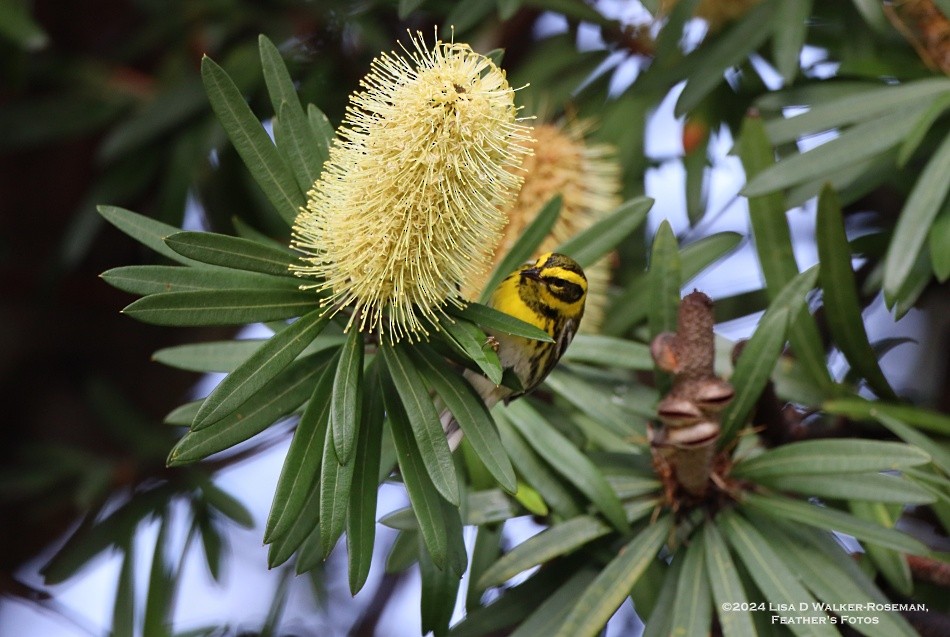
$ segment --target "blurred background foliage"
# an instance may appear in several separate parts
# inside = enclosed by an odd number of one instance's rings
[[[183,330],[137,324],[116,313],[129,299],[96,278],[115,265],[162,262],[95,214],[99,202],[122,206],[172,226],[228,233],[250,228],[285,242],[287,230],[243,165],[213,115],[199,74],[202,53],[219,62],[263,119],[272,113],[256,45],[260,32],[277,44],[304,104],[316,103],[334,126],[371,59],[403,37],[407,28],[429,34],[435,26],[484,52],[499,48],[525,114],[550,122],[563,117],[593,120],[589,138],[616,146],[625,200],[644,193],[651,174],[677,166],[676,179],[663,182],[682,203],[675,226],[683,248],[684,281],[712,259],[687,261],[689,243],[709,233],[722,211],[710,208],[711,170],[730,160],[715,149],[735,143],[747,175],[743,193],[754,198],[752,214],[810,205],[828,180],[836,189],[855,262],[860,309],[884,302],[896,318],[918,307],[925,310],[920,350],[947,352],[946,281],[950,273],[949,143],[950,8],[945,0],[905,0],[604,2],[553,0],[243,2],[235,0],[54,2],[2,0],[0,4],[0,272],[4,289],[0,313],[0,371],[7,415],[0,442],[0,595],[58,611],[34,573],[44,555],[46,585],[66,581],[110,545],[123,552],[112,627],[114,634],[162,634],[173,615],[180,556],[167,549],[169,511],[186,503],[187,543],[200,541],[209,571],[217,576],[226,557],[222,528],[254,523],[239,496],[214,486],[214,474],[276,443],[286,430],[226,458],[169,470],[164,461],[179,435],[162,422],[170,407],[190,398],[194,378],[150,361],[151,353],[180,343],[230,338],[234,329],[213,327]],[[852,401],[818,407],[827,397],[802,380],[801,362],[787,358],[773,377],[779,396],[763,394],[759,409],[785,424],[771,430],[776,444],[819,434],[890,436],[861,424],[869,414]],[[639,241],[627,241],[618,251],[605,333],[645,340],[646,290],[639,282],[651,242],[642,228]],[[937,442],[890,431],[934,454],[945,453],[950,391],[945,355],[925,378],[894,390],[933,411],[900,412],[904,421],[927,429]],[[836,338],[852,317],[827,317],[822,305],[813,337],[822,354],[843,352],[851,365],[834,377],[856,393],[891,398],[890,387]],[[717,294],[717,320],[740,318],[765,309],[785,280],[769,280],[768,254],[759,253],[765,287]],[[130,612],[136,598],[131,555],[141,520],[161,520],[143,610]],[[674,100],[677,126],[659,131],[683,151],[667,155],[646,152],[651,120],[665,100]],[[885,587],[908,594],[912,566],[885,552],[875,561]],[[352,629],[368,635],[398,581],[386,578]],[[945,537],[948,522],[945,492],[938,507],[911,507],[908,516]],[[255,631],[278,635],[286,584],[278,587],[272,612]],[[917,593],[939,607],[938,576]],[[901,510],[879,506],[863,515],[893,521]],[[413,551],[397,544],[389,561],[411,563]],[[781,163],[761,160],[762,133]],[[873,341],[877,358],[904,341]],[[831,131],[831,140],[810,154],[816,136]],[[569,576],[589,583],[592,573],[567,568]],[[808,108],[812,119],[786,117]],[[322,592],[320,569],[309,572]],[[221,617],[219,631],[237,630]]]

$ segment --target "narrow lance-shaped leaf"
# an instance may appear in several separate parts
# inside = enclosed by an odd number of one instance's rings
[[[375,536],[375,527],[383,429],[383,400],[378,379],[379,363],[374,359],[369,365],[364,377],[361,418],[352,460],[354,467],[346,525],[349,582],[351,594],[355,595],[366,582],[372,561]]]
[[[121,231],[161,255],[186,265],[194,265],[198,263],[179,254],[167,246],[164,242],[164,238],[181,231],[181,229],[131,211],[115,206],[101,205],[96,208],[100,215]]]
[[[650,304],[651,310],[648,314],[650,333],[653,338],[662,333],[675,331],[676,327],[678,309],[680,302],[681,266],[676,238],[668,221],[664,220],[659,227],[654,237],[649,266]],[[655,367],[655,376],[658,388],[662,392],[669,389],[671,381],[669,374]]]
[[[291,441],[277,484],[269,515],[265,527],[264,542],[269,543],[284,535],[299,516],[310,491],[318,481],[323,455],[323,450],[329,419],[330,398],[336,365],[331,360],[322,370],[315,382],[309,400]]]
[[[332,440],[334,433],[331,426],[327,429],[321,466],[320,487],[321,491],[320,502],[320,544],[323,561],[327,558],[343,532],[346,521],[353,475],[355,465],[351,456],[350,462],[344,464],[339,458]]]
[[[219,268],[151,265],[123,266],[111,269],[101,274],[101,278],[109,284],[118,289],[141,296],[173,292],[198,291],[220,291],[228,289],[272,289],[299,290],[299,283],[291,278],[278,278],[257,273]]]
[[[554,342],[553,338],[542,329],[509,315],[488,306],[476,303],[469,303],[462,310],[450,305],[445,309],[449,315],[465,319],[483,327],[526,338],[546,342]]]
[[[183,326],[236,325],[287,319],[300,316],[318,307],[318,297],[311,292],[289,289],[232,288],[224,290],[210,290],[175,292],[155,294],[139,299],[123,309],[123,313],[143,322],[158,325]]]
[[[340,464],[346,464],[350,461],[361,418],[363,377],[364,343],[361,332],[352,328],[342,349],[334,381],[331,403],[330,420],[332,435],[336,456]]]
[[[950,191],[950,179],[946,179],[950,172],[950,136],[946,136],[917,180],[905,204],[898,221],[886,255],[883,285],[883,290],[889,305],[894,305],[902,288],[910,275],[916,259],[924,245],[929,231]]]
[[[403,406],[420,454],[420,458],[438,492],[450,502],[458,506],[460,502],[459,487],[451,454],[438,414],[419,373],[401,345],[381,345],[380,350],[392,380]]]
[[[774,299],[785,285],[799,273],[785,211],[784,197],[777,192],[748,198],[750,222],[754,235],[756,252],[761,266],[769,298]],[[789,338],[798,359],[807,371],[809,377],[824,391],[830,391],[832,380],[827,367],[822,340],[814,320],[805,307],[792,316]],[[766,136],[761,119],[755,116],[748,116],[743,122],[738,145],[738,149],[748,181],[774,164],[773,150]]]
[[[486,304],[500,282],[531,257],[551,230],[557,220],[561,210],[562,200],[561,195],[556,195],[544,205],[505,256],[497,265],[486,282],[478,300]]]
[[[755,637],[756,633],[749,611],[738,610],[734,611],[730,610],[736,604],[739,609],[748,608],[747,603],[748,599],[737,574],[737,570],[727,547],[715,524],[707,523],[702,526],[701,539],[705,548],[706,573],[709,580],[714,602],[724,637]]]
[[[633,586],[646,569],[666,540],[672,524],[672,516],[667,515],[643,530],[619,552],[587,588],[574,605],[568,616],[555,634],[555,637],[586,637],[598,634],[627,596]]]
[[[706,576],[704,543],[700,541],[691,541],[687,547],[682,547],[672,559],[682,559],[684,563],[678,578],[679,583],[672,613],[672,634],[684,637],[706,637],[709,633],[712,613],[710,584]]]
[[[847,473],[862,473],[872,471],[896,471],[928,463],[930,458],[926,453],[912,446],[894,442],[856,439],[838,440],[821,440],[803,441],[780,446],[736,464],[733,473],[738,477],[754,480],[761,478],[794,474],[822,473],[826,474]]]
[[[238,88],[224,70],[207,56],[202,59],[201,69],[202,77],[212,108],[251,174],[275,209],[288,225],[292,224],[299,208],[305,202],[305,198],[294,178],[293,174],[245,101]]]
[[[386,411],[390,424],[401,474],[427,550],[436,566],[441,569],[446,569],[448,548],[445,523],[441,516],[440,496],[432,482],[422,460],[420,451],[413,434],[413,430],[399,395],[388,374],[381,374],[382,392]]]
[[[467,382],[449,369],[444,361],[433,352],[423,347],[415,347],[411,351],[420,371],[425,379],[445,403],[447,408],[451,412],[461,428],[466,438],[484,465],[501,486],[510,493],[514,493],[517,489],[515,474],[494,423],[483,402]]]
[[[892,399],[896,397],[878,363],[876,354],[869,342],[862,317],[856,282],[851,263],[851,256],[840,208],[833,190],[826,187],[819,196],[816,229],[818,253],[821,266],[819,277],[823,293],[824,306],[829,328],[836,343],[853,368],[864,377],[879,396]]]
[[[567,240],[558,247],[555,251],[571,256],[583,267],[591,266],[619,245],[635,230],[642,225],[654,203],[653,199],[646,197],[638,197],[625,202],[598,222]]]
[[[208,426],[231,413],[257,392],[268,382],[291,363],[323,329],[329,321],[329,315],[321,309],[317,309],[302,317],[283,330],[277,333],[220,383],[205,400],[196,417],[192,428],[196,431]]]
[[[500,360],[497,353],[491,346],[490,342],[485,333],[480,327],[469,321],[458,318],[441,317],[439,323],[439,328],[449,345],[458,353],[472,360],[493,383],[500,384],[504,375]]]
[[[165,243],[177,253],[200,262],[240,270],[287,277],[291,277],[290,266],[294,260],[293,256],[281,248],[264,244],[248,239],[210,232],[178,232],[165,238]]]

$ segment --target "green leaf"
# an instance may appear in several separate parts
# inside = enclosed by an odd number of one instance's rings
[[[383,428],[383,401],[378,379],[378,365],[375,358],[366,369],[362,399],[361,418],[352,461],[355,466],[346,523],[346,538],[349,569],[349,583],[351,594],[356,595],[366,582],[372,561],[375,537],[375,526]]]
[[[446,335],[446,340],[455,351],[473,361],[493,383],[498,384],[502,383],[503,371],[497,352],[492,348],[486,335],[478,326],[467,320],[444,317],[439,320],[439,329]]]
[[[212,454],[227,449],[260,433],[282,417],[288,414],[298,407],[310,396],[314,380],[322,370],[326,359],[325,352],[294,362],[264,386],[229,416],[199,431],[188,432],[173,448],[168,459],[169,466],[176,466],[199,460]]]
[[[613,399],[613,392],[594,384],[588,382],[578,375],[562,367],[551,372],[544,382],[547,386],[573,405],[618,436],[627,437],[644,433],[643,429],[637,427],[636,414],[629,411],[623,406]],[[648,409],[653,417],[652,405]]]
[[[176,252],[195,261],[233,269],[287,277],[293,276],[289,268],[295,259],[283,249],[243,238],[209,232],[179,232],[165,238],[165,243]]]
[[[572,552],[592,541],[611,533],[611,528],[596,518],[589,516],[580,516],[559,524],[554,525],[523,542],[504,555],[487,569],[477,584],[481,588],[499,586],[518,574],[531,568]]]
[[[771,35],[773,30],[767,27],[772,23],[778,4],[774,2],[765,2],[758,5],[710,44],[705,43],[696,49],[689,57],[698,60],[688,76],[686,85],[678,99],[675,108],[675,115],[679,117],[691,111],[723,81],[724,69],[737,65],[756,49]]]
[[[255,523],[253,515],[242,503],[233,496],[217,486],[212,481],[203,481],[200,486],[205,502],[212,508],[229,520],[246,529],[253,528]]]
[[[887,582],[903,595],[912,596],[914,587],[913,581],[906,555],[899,551],[869,543],[864,549],[871,561]],[[904,507],[903,503],[896,503],[890,506],[880,502],[849,501],[848,506],[851,512],[860,518],[887,528],[893,528],[902,514]]]
[[[869,522],[835,509],[815,505],[775,495],[763,496],[746,492],[742,500],[742,506],[772,517],[784,518],[826,530],[832,530],[852,535],[860,540],[917,555],[927,555],[929,551],[926,546],[907,534]],[[792,596],[787,599],[798,599]]]
[[[879,396],[892,399],[896,397],[877,361],[877,356],[869,342],[863,321],[851,256],[840,207],[832,190],[826,187],[819,196],[816,229],[818,253],[821,266],[819,277],[829,329],[836,343],[855,371],[862,375]]]
[[[312,485],[300,510],[300,514],[293,520],[287,531],[273,541],[268,548],[268,568],[275,568],[283,564],[306,542],[311,545],[319,546],[319,538],[314,534],[320,534],[318,525],[319,519],[320,505],[319,501],[320,493],[319,482],[315,480]]]
[[[332,361],[323,367],[313,386],[310,398],[294,433],[280,473],[264,532],[264,543],[271,543],[284,536],[301,514],[305,502],[310,492],[318,482],[324,453],[323,449],[329,420],[329,407],[335,366]]]
[[[198,431],[220,420],[233,412],[292,362],[300,353],[324,328],[330,319],[322,307],[297,320],[285,329],[275,334],[217,386],[205,400],[194,421],[192,429]]]
[[[935,501],[934,496],[926,489],[899,476],[874,473],[841,474],[837,473],[816,473],[818,474],[800,475],[791,474],[756,480],[758,483],[782,492],[793,492],[808,496],[839,499],[910,504],[923,504]]]
[[[119,230],[161,255],[180,263],[187,265],[197,264],[194,260],[185,258],[167,246],[164,242],[164,238],[173,234],[181,232],[181,229],[119,207],[106,205],[96,207],[100,215]]]
[[[634,231],[642,225],[654,203],[653,199],[646,197],[638,197],[625,202],[598,222],[562,243],[555,251],[572,257],[583,267],[591,266],[618,246]]]
[[[463,308],[459,309],[450,305],[445,309],[449,315],[464,319],[474,323],[484,328],[543,342],[554,342],[553,338],[542,329],[509,315],[488,306],[476,303],[469,303]]]
[[[400,344],[392,345],[382,344],[380,350],[400,399],[419,450],[421,460],[438,492],[447,500],[456,506],[460,503],[459,487],[452,457],[438,414],[418,370]]]
[[[788,627],[795,635],[838,635],[837,631],[828,625],[795,623],[796,618],[812,617],[812,604],[815,600],[799,581],[795,574],[788,569],[771,542],[760,534],[754,526],[732,510],[717,518],[717,524],[754,581],[770,604],[783,605],[774,613],[792,620]],[[806,603],[809,610],[798,610],[798,603]]]
[[[581,568],[562,585],[541,603],[535,606],[531,606],[532,612],[514,631],[510,633],[509,637],[534,637],[553,634],[568,615],[572,604],[594,580],[598,571],[590,566]]]
[[[950,279],[950,251],[942,248],[950,244],[950,200],[943,207],[943,209],[931,227],[929,234],[929,245],[933,271],[938,281],[943,283]]]
[[[414,437],[413,429],[396,389],[388,376],[384,375],[381,378],[383,385],[383,397],[386,411],[395,443],[400,471],[427,550],[436,566],[441,569],[446,570],[448,559],[448,543],[446,525],[441,516],[442,510],[439,493],[434,486],[421,457],[421,453]]]
[[[505,256],[494,269],[485,284],[479,298],[480,303],[487,303],[501,281],[524,263],[528,261],[551,231],[561,212],[562,200],[561,195],[555,195],[540,209],[535,217],[525,229]]]
[[[201,74],[212,108],[252,176],[273,206],[288,225],[292,225],[299,209],[305,202],[305,197],[295,180],[292,172],[245,101],[240,91],[225,71],[206,55],[202,60]]]
[[[359,330],[352,328],[341,351],[341,355],[336,372],[331,400],[330,422],[335,453],[340,464],[347,464],[351,459],[361,417],[363,376],[364,342]],[[325,537],[329,534],[325,532]]]
[[[756,633],[749,611],[740,610],[734,611],[729,610],[735,603],[741,608],[749,601],[737,573],[737,569],[716,524],[707,523],[702,526],[701,539],[705,549],[706,575],[709,581],[714,605],[716,607],[720,624],[725,637],[755,637]]]
[[[882,401],[871,401],[855,396],[826,401],[822,406],[823,410],[835,415],[842,415],[853,419],[866,420],[875,420],[882,414],[907,423],[915,427],[945,436],[950,436],[950,416],[936,411],[917,406],[887,403]]]
[[[469,491],[464,508],[466,512],[465,525],[482,526],[503,522],[523,514],[521,509],[506,493],[499,489],[492,488],[478,491]]]
[[[501,551],[501,540],[503,532],[503,525],[487,525],[474,528],[475,538],[473,544],[471,563],[468,585],[466,592],[465,603],[466,614],[473,612],[477,608],[486,591],[479,583],[487,569],[499,558]]]
[[[907,199],[899,217],[886,255],[883,285],[884,296],[889,305],[893,306],[910,275],[915,261],[923,248],[929,232],[950,190],[950,180],[946,179],[950,171],[950,136],[946,136],[921,173]]]
[[[494,423],[484,404],[469,383],[454,373],[441,358],[429,349],[422,347],[416,347],[410,350],[419,371],[425,380],[441,398],[458,423],[471,446],[490,473],[507,492],[513,493],[518,489],[515,474]]]
[[[585,590],[555,634],[556,637],[583,637],[595,635],[604,628],[607,622],[628,595],[630,590],[652,561],[666,540],[672,524],[672,516],[667,515],[655,523],[648,526],[620,550],[619,554],[614,558],[608,564]]]
[[[748,198],[750,222],[753,232],[757,256],[761,266],[770,300],[774,300],[783,287],[799,273],[785,211],[785,204],[780,192]],[[808,375],[823,391],[830,391],[832,380],[827,367],[822,339],[814,320],[805,307],[792,316],[789,339],[797,356]],[[757,117],[747,117],[743,123],[738,145],[739,154],[748,179],[752,179],[758,174],[774,165],[773,152],[766,136],[761,120]]]
[[[139,266],[123,266],[111,269],[100,275],[102,279],[115,288],[141,296],[171,292],[198,291],[218,291],[229,288],[258,289],[281,289],[294,290],[299,289],[299,282],[288,278],[278,278],[254,273],[205,267],[191,267],[148,265]]]
[[[406,19],[411,13],[419,8],[423,4],[424,0],[399,0],[398,13],[400,20]]]
[[[133,541],[131,539],[124,548],[122,562],[113,606],[112,631],[109,637],[134,637],[135,633],[135,558]]]
[[[901,145],[896,159],[898,167],[904,168],[926,137],[932,126],[944,113],[950,106],[950,90],[931,102],[930,106],[923,116],[917,122],[914,129],[910,132]]]
[[[152,558],[143,623],[143,634],[159,636],[170,635],[170,629],[174,604],[175,578],[177,574],[172,569],[167,552],[169,516],[162,516]]]
[[[307,108],[307,115],[310,126],[317,138],[318,142],[316,150],[321,152],[321,159],[320,163],[321,167],[329,156],[329,148],[336,137],[334,129],[326,115],[317,107],[313,104],[309,104]]]
[[[645,318],[650,310],[650,276],[638,276],[613,302],[605,318],[602,331],[607,334],[614,335],[622,334]],[[742,239],[742,234],[731,232],[724,232],[708,236],[684,247],[680,250],[681,286],[697,275],[702,270],[738,246]]]
[[[629,528],[623,509],[615,493],[597,467],[566,438],[552,426],[535,410],[526,401],[514,401],[505,410],[506,416],[539,455],[589,498],[619,532],[627,532]]]
[[[792,84],[798,71],[800,56],[807,32],[808,19],[811,14],[812,0],[780,0],[773,26],[773,58],[776,69],[784,79],[786,85]]]
[[[782,350],[788,325],[788,317],[797,315],[806,302],[805,295],[814,285],[818,275],[817,268],[812,268],[797,276],[784,286],[774,299],[766,313],[760,321],[755,333],[743,349],[736,364],[730,383],[736,388],[736,396],[724,411],[721,420],[722,432],[720,440],[725,445],[745,422],[755,405],[773,370]]]
[[[498,14],[499,18],[504,21],[513,17],[521,7],[523,0],[497,0]],[[496,60],[496,64],[500,64],[500,60]]]
[[[912,129],[922,112],[921,107],[915,107],[907,111],[887,114],[875,119],[857,124],[830,141],[803,153],[791,155],[759,173],[747,183],[741,193],[748,197],[759,196],[812,180],[821,179],[844,166],[877,156],[900,143]]]
[[[705,558],[704,542],[692,541],[685,549],[681,548],[672,559],[682,559],[684,563],[678,577],[678,585],[672,613],[672,635],[683,636],[705,637],[709,634],[711,621],[711,593],[704,566]]]
[[[906,115],[909,109],[931,101],[936,97],[950,91],[950,81],[946,78],[932,78],[900,84],[896,86],[882,86],[876,83],[871,84],[865,83],[854,85],[846,84],[839,87],[834,86],[838,82],[818,84],[832,84],[826,89],[844,91],[843,95],[816,94],[784,104],[785,106],[809,104],[809,111],[790,118],[775,119],[766,124],[766,131],[773,144],[778,145],[795,141],[805,134],[824,131],[852,124],[876,119],[889,113]]]
[[[140,299],[127,306],[122,312],[142,322],[159,325],[181,326],[236,325],[293,318],[313,310],[318,306],[319,298],[313,292],[285,289],[234,288],[225,290],[210,290],[175,292],[155,294]]]
[[[421,624],[422,634],[428,634],[443,635],[447,633],[457,597],[460,581],[449,568],[440,568],[434,563],[424,545],[423,541],[419,539],[419,548],[418,553],[421,584]]]
[[[653,360],[648,346],[642,343],[608,336],[581,333],[575,336],[560,362],[577,362],[603,366],[646,371],[653,369]]]
[[[0,38],[9,40],[25,51],[35,52],[46,47],[49,42],[49,37],[46,33],[30,14],[29,4],[17,2],[4,2],[0,7]],[[132,626],[127,626],[131,630]]]
[[[950,474],[950,453],[947,449],[897,418],[893,417],[889,414],[879,411],[872,412],[872,416],[881,424],[897,436],[906,442],[915,445],[930,455],[934,464],[946,473]]]
[[[320,546],[322,550],[321,558],[325,561],[333,549],[343,532],[347,517],[347,510],[350,502],[352,481],[355,466],[351,458],[349,463],[343,463],[337,455],[333,441],[334,433],[331,426],[326,432],[326,437],[323,449],[323,459],[321,465],[320,488]],[[331,407],[331,424],[333,411]]]
[[[152,360],[179,369],[200,372],[231,372],[237,368],[270,339],[240,339],[242,340],[220,341],[173,346],[156,351],[152,356]],[[308,354],[341,346],[343,338],[336,334],[323,333],[303,350],[302,354]]]
[[[830,474],[863,473],[889,470],[896,471],[925,464],[931,460],[927,454],[912,446],[894,442],[853,439],[826,439],[797,442],[780,446],[738,463],[734,466],[733,475],[755,481],[765,478],[802,474]]]
[[[676,330],[678,309],[680,304],[681,270],[677,240],[668,221],[664,220],[659,227],[654,237],[649,266],[650,288],[650,306],[652,310],[649,314],[650,335],[655,336],[663,332],[671,332]]]

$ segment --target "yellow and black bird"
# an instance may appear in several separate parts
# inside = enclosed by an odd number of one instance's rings
[[[491,307],[544,330],[553,338],[554,342],[538,341],[491,330],[487,330],[489,336],[493,339],[502,367],[511,370],[518,379],[523,390],[518,392],[504,385],[496,385],[485,376],[468,369],[464,374],[489,409],[501,400],[508,402],[530,391],[540,384],[555,366],[576,333],[583,315],[587,290],[587,280],[580,265],[570,257],[556,253],[545,253],[535,261],[524,264],[505,278],[493,293],[488,303]],[[450,413],[443,413],[442,421],[450,446],[454,450],[461,441],[462,431]]]

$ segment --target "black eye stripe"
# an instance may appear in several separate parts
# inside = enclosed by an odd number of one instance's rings
[[[583,288],[577,284],[558,277],[542,277],[552,295],[565,302],[571,303],[575,302],[583,296],[584,292]]]

